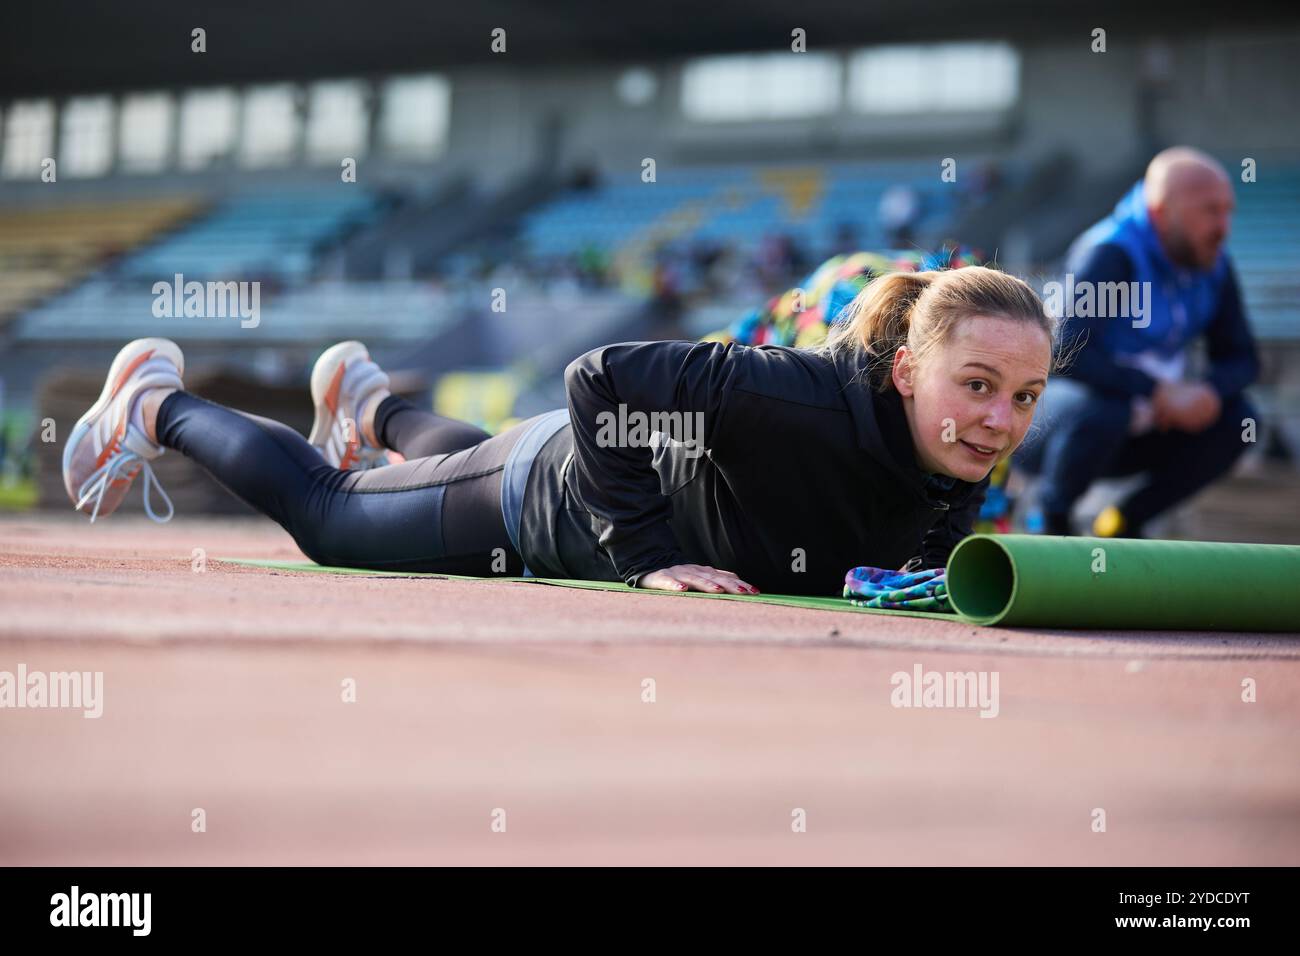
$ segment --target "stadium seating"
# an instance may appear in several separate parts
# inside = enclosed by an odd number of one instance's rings
[[[317,252],[355,229],[371,222],[382,213],[382,205],[372,193],[354,185],[335,185],[258,191],[238,194],[219,202],[204,219],[129,258],[119,270],[125,277],[165,278],[177,272],[195,280],[276,278],[292,283],[311,276]]]
[[[15,339],[28,342],[87,341],[122,341],[150,335],[165,335],[183,344],[198,341],[230,341],[252,346],[273,343],[325,342],[353,337],[375,342],[416,340],[437,335],[465,315],[448,293],[426,282],[359,283],[324,281],[260,296],[258,324],[245,328],[237,317],[155,317],[152,308],[154,298],[148,280],[120,281],[102,277],[89,280],[56,300],[26,313],[14,325]]]
[[[658,170],[655,183],[644,183],[637,177],[587,190],[571,190],[525,217],[522,233],[527,251],[538,256],[575,254],[591,244],[617,253],[629,246],[692,239],[713,240],[751,251],[765,235],[781,233],[817,250],[832,244],[837,228],[847,224],[854,229],[856,242],[864,248],[887,245],[876,215],[881,197],[890,185],[909,183],[922,198],[922,215],[916,230],[919,237],[940,233],[955,208],[955,191],[935,174],[923,176],[916,164],[879,163],[778,166],[721,166]]]
[[[1256,335],[1262,339],[1300,339],[1300,322],[1297,315],[1300,301],[1300,237],[1295,228],[1296,217],[1300,214],[1300,166],[1290,165],[1269,167],[1260,168],[1257,182],[1235,184],[1238,207],[1233,224],[1229,247],[1243,290],[1248,312]]]
[[[116,204],[98,218],[58,210],[62,217],[44,226],[47,236],[68,236],[67,248],[59,247],[63,262],[80,264],[79,272],[67,265],[42,287],[47,293],[92,270],[106,251],[134,250],[62,295],[29,309],[15,325],[19,340],[96,340],[159,334],[159,321],[172,322],[162,333],[184,340],[225,338],[248,333],[236,320],[160,320],[152,313],[152,285],[181,273],[186,281],[271,281],[271,286],[261,289],[261,307],[269,320],[258,338],[291,341],[298,335],[310,339],[374,323],[378,337],[409,338],[435,328],[446,311],[436,290],[426,285],[397,283],[385,286],[336,284],[306,286],[322,250],[383,214],[383,203],[368,191],[341,185],[270,190],[265,188],[229,197],[193,219],[198,203]],[[20,249],[22,230],[31,226],[21,217],[8,217],[0,234],[0,253]],[[153,243],[141,244],[158,231],[159,223],[173,223],[190,216],[185,226]],[[29,283],[35,285],[43,272],[31,269]],[[21,304],[32,305],[35,297],[28,294]]]
[[[0,322],[83,277],[107,261],[130,250],[194,215],[201,205],[191,198],[152,200],[108,201],[0,210],[0,273],[6,278],[0,285]]]

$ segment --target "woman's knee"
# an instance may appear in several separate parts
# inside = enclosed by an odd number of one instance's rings
[[[352,473],[339,471],[323,464],[317,469],[299,474],[296,481],[277,495],[277,506],[273,516],[290,535],[303,553],[316,563],[326,565],[341,565],[340,556],[347,551],[338,547],[341,529],[339,496],[343,494],[340,481]]]

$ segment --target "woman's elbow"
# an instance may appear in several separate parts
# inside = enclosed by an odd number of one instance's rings
[[[602,364],[600,354],[604,348],[596,348],[585,353],[572,360],[566,367],[564,373],[564,382],[567,393],[581,392],[589,389],[591,381],[600,371]]]

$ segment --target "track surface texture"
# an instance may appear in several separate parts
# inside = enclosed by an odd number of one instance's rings
[[[126,514],[90,526],[77,515],[0,516],[0,672],[103,672],[103,716],[87,720],[77,708],[0,708],[0,864],[863,864],[1300,865],[1300,635],[985,629],[953,622],[505,583],[296,573],[222,564],[220,555],[302,561],[289,535],[265,519],[178,519],[163,527]],[[978,707],[895,707],[893,674],[922,671],[998,674],[997,716],[986,720]],[[1249,677],[1257,700],[1241,700]]]

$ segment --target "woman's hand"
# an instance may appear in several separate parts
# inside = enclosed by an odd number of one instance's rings
[[[638,580],[638,588],[673,591],[693,590],[712,593],[759,594],[759,590],[739,579],[733,572],[700,565],[686,564],[673,566],[645,574]]]

